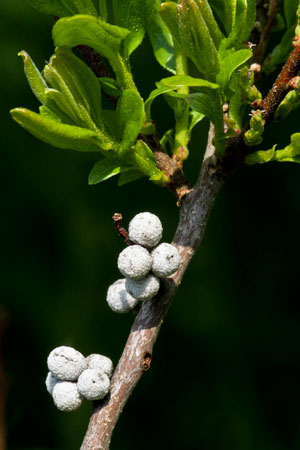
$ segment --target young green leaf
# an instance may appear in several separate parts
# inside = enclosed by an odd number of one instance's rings
[[[93,4],[92,0],[27,0],[29,3],[41,12],[52,15],[61,17],[70,16],[77,14],[87,14],[96,16],[97,12]]]
[[[299,4],[299,0],[284,0],[284,14],[287,27],[288,28],[293,26],[294,28],[296,24],[296,12]]]
[[[163,3],[162,3],[159,10],[160,15],[167,26],[172,36],[174,43],[180,44],[181,39],[180,38],[180,37],[177,14],[177,6],[175,2],[171,1]]]
[[[228,49],[234,47],[238,50],[245,39],[246,33],[248,33],[248,15],[247,0],[236,0],[235,18],[234,18],[232,31],[226,40],[226,45],[224,46]]]
[[[113,156],[104,158],[96,163],[90,173],[88,181],[89,185],[94,185],[101,182],[106,180],[115,175],[120,174],[121,170],[120,164],[118,158]]]
[[[296,133],[291,136],[291,143],[282,150],[276,150],[276,145],[273,146],[272,149],[264,151],[259,151],[251,154],[246,157],[245,162],[246,164],[251,165],[259,163],[259,164],[268,162],[272,161],[285,162],[293,162],[300,163],[300,133]]]
[[[115,22],[118,25],[131,31],[130,33],[126,38],[124,42],[128,56],[140,45],[144,37],[145,31],[144,8],[145,8],[143,0],[112,0]]]
[[[206,80],[198,78],[194,78],[190,76],[186,75],[178,75],[176,76],[168,77],[161,80],[157,83],[157,87],[165,86],[174,88],[178,88],[186,86],[191,87],[196,87],[210,89],[218,89],[219,85],[215,83],[210,82]]]
[[[87,65],[73,54],[69,47],[58,47],[56,50],[56,55],[51,58],[50,65],[63,79],[68,86],[76,103],[81,105],[100,129],[103,125],[101,114],[101,92],[98,79]]]
[[[115,96],[117,97],[121,95],[121,91],[118,86],[118,83],[114,79],[106,77],[97,78],[103,92],[110,96]]]
[[[100,152],[104,150],[101,147],[101,140],[95,132],[78,127],[60,123],[42,115],[33,112],[24,108],[16,108],[11,111],[11,114],[14,120],[37,138],[55,147],[66,149],[71,149],[86,152]]]
[[[63,121],[61,117],[57,115],[50,109],[45,105],[43,105],[39,107],[39,111],[40,115],[53,120],[60,123],[63,123]]]
[[[137,140],[134,151],[128,156],[128,161],[132,166],[134,170],[137,170],[150,178],[153,177],[152,179],[156,181],[160,181],[163,177],[163,173],[156,167],[156,161],[154,156],[151,150],[142,140]]]
[[[154,90],[150,93],[148,98],[145,103],[145,109],[146,121],[150,121],[151,119],[151,108],[153,100],[159,96],[169,92],[176,89],[176,87],[173,87],[163,86]]]
[[[239,50],[231,54],[225,58],[222,62],[221,69],[217,76],[217,82],[221,87],[224,92],[228,85],[233,72],[239,67],[252,57],[252,53],[250,49],[245,49],[243,50]]]
[[[216,47],[210,33],[202,14],[201,10],[194,0],[180,0],[178,7],[178,20],[181,44],[182,47],[188,58],[191,59],[201,73],[205,74],[207,79],[214,81],[216,73],[219,71],[219,62]]]
[[[210,4],[212,8],[215,12],[225,29],[225,33],[226,32],[228,36],[232,30],[235,21],[236,7],[237,0],[210,0]]]
[[[108,58],[111,65],[116,74],[119,86],[127,88],[135,88],[131,75],[120,55],[121,43],[129,34],[129,30],[105,23],[102,19],[85,15],[79,15],[68,18],[64,18],[57,21],[53,28],[53,39],[56,46],[66,46],[73,47],[82,44],[88,45],[98,52],[102,56]]]
[[[195,0],[195,2],[201,12],[203,18],[208,29],[209,33],[211,37],[214,42],[216,49],[219,47],[221,38],[221,33],[217,23],[214,17],[210,6],[207,0]]]
[[[145,26],[149,36],[153,49],[155,57],[161,66],[172,73],[176,73],[174,49],[172,36],[168,28],[160,16],[159,9],[161,2],[160,0],[144,0],[144,10]]]
[[[107,7],[106,0],[99,0],[99,5],[100,15],[102,19],[102,20],[106,22],[108,17]]]
[[[37,98],[41,103],[45,103],[45,91],[48,87],[46,83],[41,74],[30,57],[29,54],[24,51],[22,51],[17,54],[22,57],[24,65],[24,69],[26,77],[31,88],[33,92]]]
[[[144,117],[144,105],[143,101],[138,92],[132,89],[128,89],[123,91],[117,105],[117,114],[118,122],[122,135],[122,141],[119,153],[122,158],[126,153],[135,143],[142,126]]]
[[[222,106],[219,95],[213,92],[209,95],[202,93],[189,94],[185,99],[190,107],[192,109],[206,116],[213,122],[215,130],[215,142],[216,152],[220,155],[222,155],[224,151],[224,124]]]

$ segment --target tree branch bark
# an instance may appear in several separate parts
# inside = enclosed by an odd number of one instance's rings
[[[181,264],[179,270],[171,277],[164,280],[158,295],[151,300],[144,302],[134,322],[128,339],[121,357],[112,378],[110,395],[106,399],[94,403],[94,408],[86,435],[80,450],[108,450],[114,428],[128,398],[144,372],[150,368],[153,346],[157,338],[161,325],[174,297],[176,291],[195,251],[203,239],[209,216],[216,197],[227,176],[221,168],[216,165],[212,143],[213,131],[211,127],[207,149],[198,180],[191,192],[183,198],[178,226],[172,243],[176,246],[181,255]]]

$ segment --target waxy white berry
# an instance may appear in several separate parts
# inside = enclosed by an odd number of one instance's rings
[[[93,369],[97,369],[98,371],[111,377],[113,370],[113,365],[112,361],[108,357],[98,354],[90,354],[86,359],[88,368]]]
[[[56,385],[59,380],[53,376],[51,372],[48,372],[45,382],[46,386],[48,392],[52,395],[55,384]]]
[[[51,353],[49,354],[47,362],[49,371],[53,374],[53,376],[60,380],[69,381],[76,381],[81,373],[87,366],[86,360],[83,355],[72,347],[64,346],[60,346],[51,351]]]
[[[159,290],[160,284],[160,279],[150,273],[147,277],[141,280],[134,280],[130,278],[126,278],[126,290],[135,298],[142,301],[147,300],[155,296]]]
[[[62,411],[73,411],[77,409],[81,406],[83,400],[78,390],[76,382],[64,381],[58,381],[54,387],[52,392],[54,402],[57,408]]]
[[[133,245],[124,249],[120,254],[118,258],[118,267],[123,276],[127,276],[134,279],[141,279],[145,277],[149,272],[151,268],[152,264],[152,259],[150,254],[147,249],[144,248],[139,245]]]
[[[107,375],[96,369],[87,369],[79,376],[77,384],[78,390],[82,396],[89,400],[99,400],[103,398],[108,394],[110,387],[110,381],[108,375]]]
[[[177,249],[172,245],[168,243],[162,243],[156,247],[151,253],[153,261],[152,266],[152,271],[156,276],[161,277],[167,277],[171,275],[177,271],[180,265],[180,255]]]
[[[134,308],[139,301],[131,295],[125,288],[125,279],[119,279],[111,285],[108,289],[107,295],[106,299],[108,304],[113,311],[120,313],[124,313],[128,312]]]
[[[155,215],[151,213],[147,212],[143,212],[138,214],[133,218],[129,224],[129,240],[135,243],[146,247],[151,248],[157,245],[161,238],[163,229],[160,219]]]

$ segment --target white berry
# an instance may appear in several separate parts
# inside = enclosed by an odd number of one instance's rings
[[[108,357],[98,354],[90,354],[86,359],[88,368],[92,369],[96,369],[102,373],[107,375],[111,377],[113,370],[113,365],[112,361]]]
[[[113,311],[120,313],[124,313],[128,312],[134,308],[139,301],[131,295],[126,291],[125,284],[125,279],[119,279],[111,285],[108,289],[107,295],[106,299],[108,304]]]
[[[118,258],[118,267],[123,276],[127,276],[134,279],[141,279],[145,277],[151,269],[152,263],[152,259],[150,253],[144,248],[139,245],[133,245],[124,249],[120,254]]]
[[[89,400],[99,400],[103,398],[108,394],[110,387],[110,381],[108,375],[104,374],[100,371],[96,369],[87,369],[79,376],[77,384],[78,390],[82,396]]]
[[[48,392],[52,395],[55,384],[56,385],[59,380],[53,376],[51,372],[48,372],[45,382],[46,386]]]
[[[53,375],[55,377],[60,380],[69,381],[76,381],[81,373],[87,366],[86,360],[83,355],[72,347],[64,346],[60,346],[51,351],[48,357],[47,364],[48,362],[48,368]]]
[[[147,300],[155,296],[159,290],[160,284],[160,279],[150,273],[147,277],[141,280],[134,280],[130,278],[126,278],[126,290],[135,298],[142,301]]]
[[[156,276],[161,277],[167,277],[171,275],[177,271],[180,265],[180,255],[177,249],[173,245],[166,243],[162,243],[155,248],[151,253],[153,261],[152,266],[152,271]]]
[[[79,408],[81,404],[83,399],[78,390],[76,382],[64,381],[58,381],[54,387],[53,392],[53,399],[56,406],[59,410],[64,411],[73,411]]]
[[[161,238],[163,229],[159,218],[155,215],[151,213],[147,212],[143,212],[138,214],[133,218],[129,224],[129,240],[135,243],[146,247],[151,248],[157,245]]]

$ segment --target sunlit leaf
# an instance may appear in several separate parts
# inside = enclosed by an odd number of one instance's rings
[[[17,54],[22,57],[24,65],[25,74],[29,84],[33,92],[37,98],[41,103],[45,103],[45,91],[48,87],[46,83],[41,74],[30,57],[29,54],[24,51],[22,51]]]
[[[61,17],[70,16],[77,14],[82,14],[97,15],[97,12],[92,1],[93,0],[27,0],[30,4],[40,11],[44,13],[53,15]]]
[[[119,152],[122,157],[134,144],[141,129],[143,121],[144,115],[144,106],[143,101],[137,91],[130,89],[126,89],[128,90],[123,91],[117,105],[117,114],[119,126],[122,134],[122,141],[121,146]]]
[[[88,184],[93,185],[99,183],[108,179],[111,177],[120,173],[121,169],[119,161],[117,157],[106,157],[101,160],[95,164],[89,175]]]
[[[122,41],[128,36],[129,30],[108,24],[100,18],[84,15],[78,15],[68,18],[61,19],[53,26],[53,39],[56,46],[68,46],[73,47],[82,44],[88,45],[98,52],[102,56],[108,58],[117,77],[119,85],[121,86],[134,88],[134,84],[130,73],[119,53]]]
[[[93,152],[102,151],[101,144],[101,140],[95,132],[82,128],[60,123],[54,120],[39,114],[33,112],[24,108],[16,108],[11,111],[11,114],[14,120],[37,138],[55,147],[66,149],[71,149],[84,152],[92,151]]]

